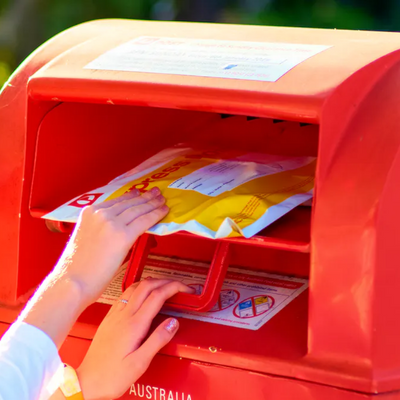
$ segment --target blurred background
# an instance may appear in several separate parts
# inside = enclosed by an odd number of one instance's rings
[[[85,21],[103,18],[117,18],[214,22],[248,24],[347,29],[400,31],[400,0],[0,0],[0,88],[12,72],[27,55],[45,41],[61,31]]]

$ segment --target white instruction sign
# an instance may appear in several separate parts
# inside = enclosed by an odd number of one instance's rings
[[[173,310],[166,307],[162,310],[163,314],[252,330],[257,330],[274,316],[308,287],[308,279],[293,278],[262,272],[256,272],[234,268],[230,268],[227,273],[218,301],[212,309],[208,312],[182,311]],[[208,264],[157,256],[150,256],[142,275],[142,279],[150,276],[154,278],[178,280],[195,289],[197,294],[201,294],[208,271]],[[108,289],[98,301],[102,303],[113,304],[121,294],[121,281],[120,274],[125,272],[126,267],[124,265],[117,277],[118,283],[109,285],[114,289]],[[118,292],[114,290],[116,286],[120,288]],[[111,291],[115,296],[110,296]]]
[[[119,71],[141,72],[235,79],[275,82],[295,66],[330,47],[323,45],[235,41],[198,39],[191,39],[160,37],[139,37],[115,48],[105,53],[87,65],[84,69]]]

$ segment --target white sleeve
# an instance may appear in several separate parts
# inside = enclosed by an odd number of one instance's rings
[[[46,400],[56,391],[63,379],[63,366],[54,343],[46,334],[39,329],[31,325],[21,322],[17,322],[13,324],[0,341],[0,400],[9,400],[13,399],[24,400]]]

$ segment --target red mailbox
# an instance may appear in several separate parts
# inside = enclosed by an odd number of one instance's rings
[[[177,307],[208,309],[214,300],[226,269],[232,265],[255,271],[309,278],[309,288],[258,330],[252,331],[181,318],[179,334],[156,358],[148,371],[124,397],[166,400],[231,399],[363,399],[378,395],[386,399],[400,399],[400,320],[396,312],[400,307],[399,229],[400,125],[399,115],[400,59],[400,34],[387,33],[113,20],[82,24],[55,37],[30,56],[7,83],[0,96],[0,180],[1,184],[0,211],[2,226],[0,233],[0,316],[2,332],[13,321],[28,296],[55,264],[68,238],[68,225],[47,226],[41,216],[72,198],[100,186],[164,148],[191,139],[254,151],[285,155],[318,156],[314,202],[312,207],[299,207],[251,239],[208,240],[181,233],[156,239],[145,236],[136,244],[126,282],[138,279],[148,253],[212,262],[209,283],[201,297],[181,297],[172,302]],[[108,306],[96,303],[82,315],[60,353],[67,363],[79,364]]]

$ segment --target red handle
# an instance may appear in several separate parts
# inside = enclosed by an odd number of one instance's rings
[[[183,293],[179,293],[173,297],[166,303],[169,307],[194,311],[208,311],[216,304],[229,264],[229,243],[217,241],[217,246],[202,293],[198,295]],[[123,291],[131,284],[140,280],[144,268],[151,248],[155,247],[157,243],[154,235],[143,234],[134,246],[125,276],[123,284]]]

